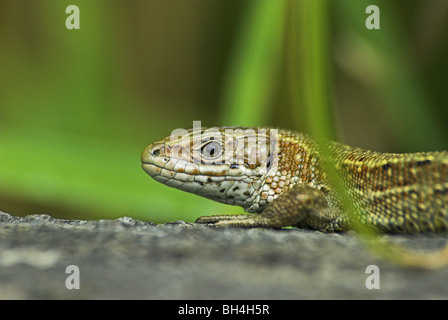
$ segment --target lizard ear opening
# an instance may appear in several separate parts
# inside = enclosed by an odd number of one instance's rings
[[[276,160],[275,162],[274,155],[278,154],[274,151],[272,152],[270,151],[266,159],[266,173],[269,174],[269,173],[274,166],[276,165]]]
[[[272,158],[271,154],[269,154],[266,160],[266,168],[268,174],[269,172],[272,167]]]

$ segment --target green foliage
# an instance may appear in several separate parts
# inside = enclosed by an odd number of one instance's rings
[[[267,115],[272,108],[275,95],[278,90],[285,24],[286,1],[249,1],[245,14],[238,28],[238,35],[231,51],[229,69],[224,82],[224,90],[221,112],[222,123],[228,125],[251,126],[261,126],[267,123]]]
[[[429,151],[446,148],[444,126],[444,122],[433,113],[436,109],[429,94],[425,89],[423,78],[418,75],[420,59],[412,54],[411,49],[417,43],[409,43],[413,38],[408,36],[414,32],[413,28],[423,28],[428,21],[418,21],[418,12],[414,13],[416,26],[409,26],[406,30],[404,24],[405,18],[400,18],[401,11],[416,4],[422,10],[428,10],[428,4],[421,1],[411,1],[406,5],[400,4],[396,1],[379,1],[375,3],[381,10],[381,30],[368,30],[364,23],[367,14],[361,14],[372,1],[344,0],[333,6],[338,27],[343,35],[339,57],[340,63],[361,82],[367,85],[372,95],[379,99],[379,105],[388,129],[400,145],[420,151]],[[434,6],[441,6],[441,2],[435,2]]]
[[[128,2],[124,1],[77,1],[81,14],[81,30],[65,29],[65,8],[73,3],[61,0],[24,1],[20,3],[8,0],[0,2],[0,42],[0,174],[0,209],[14,214],[47,213],[57,217],[86,218],[111,218],[125,215],[158,222],[181,219],[192,221],[200,215],[238,213],[242,209],[218,204],[162,185],[149,178],[140,167],[140,154],[145,146],[180,127],[191,127],[193,120],[202,120],[202,125],[259,125],[286,126],[275,117],[280,112],[294,119],[296,129],[326,136],[342,136],[333,127],[345,119],[344,130],[363,121],[346,106],[364,107],[378,119],[378,132],[388,138],[380,140],[382,147],[413,151],[446,147],[447,132],[441,119],[447,115],[444,104],[448,96],[445,90],[447,35],[442,13],[447,10],[443,2],[433,2],[434,10],[424,1],[407,1],[406,9],[396,1],[375,1],[381,9],[381,30],[368,31],[364,26],[365,8],[371,2],[360,0],[320,1],[253,0],[241,2],[213,0]],[[430,21],[438,21],[430,38],[414,36],[428,25]],[[363,127],[355,134],[370,142],[372,126],[368,130]],[[420,47],[433,49],[421,53],[417,52]],[[413,28],[409,21],[423,28]],[[425,45],[415,46],[416,39]]]

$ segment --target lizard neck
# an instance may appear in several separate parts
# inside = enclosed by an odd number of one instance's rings
[[[281,194],[297,185],[307,185],[319,189],[327,189],[327,184],[325,174],[321,167],[318,150],[314,141],[305,135],[291,131],[283,130],[279,130],[278,133],[275,152],[277,156],[273,166],[263,179],[258,195],[246,210],[248,212],[262,212],[268,204],[274,200]]]

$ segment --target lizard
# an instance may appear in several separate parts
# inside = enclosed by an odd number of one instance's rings
[[[353,229],[354,219],[380,232],[395,233],[413,233],[444,232],[448,231],[448,151],[409,153],[383,153],[356,148],[337,142],[327,142],[330,161],[324,162],[318,144],[307,135],[288,130],[258,127],[226,127],[204,128],[200,127],[181,131],[151,144],[141,154],[142,169],[154,179],[167,185],[223,203],[241,206],[248,213],[235,215],[216,215],[199,217],[195,222],[220,227],[247,227],[280,228],[289,226],[331,232],[338,232]],[[332,165],[342,183],[343,191],[355,212],[349,215],[339,192],[330,184],[327,166]]]

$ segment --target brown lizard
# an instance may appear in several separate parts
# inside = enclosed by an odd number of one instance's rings
[[[355,212],[349,215],[340,197],[330,183],[322,156],[316,143],[306,135],[286,130],[263,128],[218,127],[184,130],[154,143],[146,148],[141,157],[143,169],[154,179],[167,185],[221,202],[243,207],[246,212],[260,214],[223,215],[199,217],[196,222],[211,224],[215,226],[262,227],[278,228],[288,226],[329,231],[341,231],[350,229],[355,219],[380,231],[396,233],[401,232],[412,233],[448,231],[448,152],[407,153],[403,154],[368,151],[333,142],[328,144],[330,161],[325,163],[333,166],[342,182],[343,188]]]

